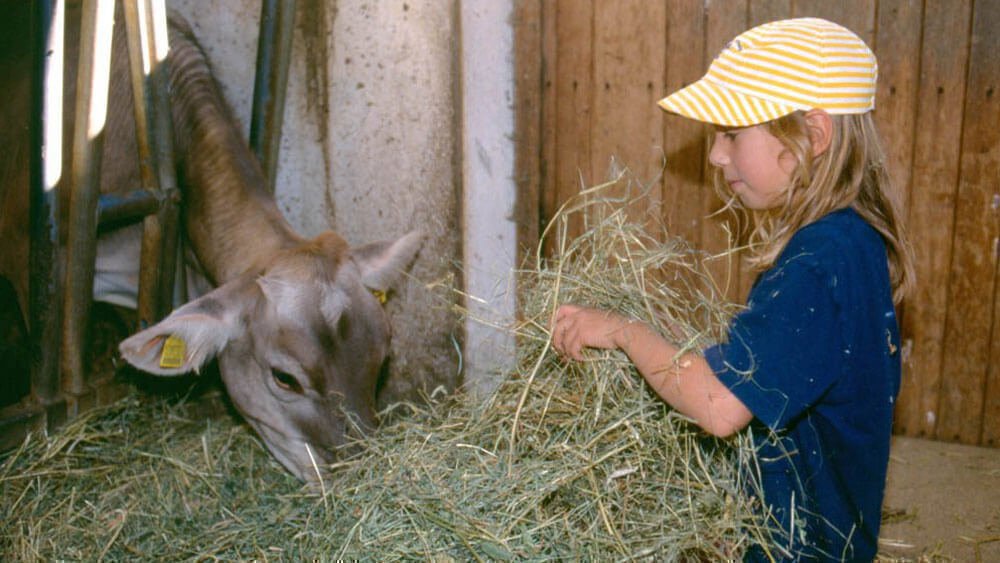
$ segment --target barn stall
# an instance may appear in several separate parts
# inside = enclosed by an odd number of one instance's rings
[[[1000,286],[997,282],[1000,229],[1000,208],[996,180],[1000,164],[1000,142],[995,127],[1000,109],[995,93],[1000,67],[996,55],[997,2],[988,0],[941,3],[864,0],[833,2],[799,0],[763,1],[578,2],[570,0],[523,4],[517,44],[519,59],[519,184],[522,193],[535,199],[541,224],[582,185],[606,179],[612,157],[651,186],[651,205],[661,205],[672,230],[706,251],[722,251],[729,243],[722,219],[706,217],[720,206],[711,190],[704,190],[707,147],[702,126],[659,115],[650,109],[661,96],[697,79],[723,45],[740,31],[771,20],[810,15],[836,20],[856,32],[877,53],[880,74],[876,118],[887,148],[890,174],[906,195],[909,230],[916,253],[918,288],[901,309],[906,373],[896,412],[896,429],[899,434],[994,447],[1000,439]],[[729,296],[739,301],[753,279],[738,271]]]
[[[456,151],[452,34],[453,14],[444,4],[413,7],[339,3],[341,17],[335,18],[334,6],[324,2],[263,3],[246,1],[209,5],[199,2],[168,2],[168,6],[187,17],[213,64],[213,70],[234,113],[249,139],[260,19],[264,6],[282,4],[295,8],[282,135],[278,152],[282,164],[274,169],[275,196],[283,214],[297,231],[308,237],[332,227],[352,244],[392,238],[417,228],[426,233],[425,250],[410,269],[413,281],[398,288],[386,306],[394,319],[394,369],[407,375],[388,382],[396,396],[412,395],[421,389],[455,385],[458,375],[456,345],[463,334],[448,306],[422,288],[424,284],[454,276],[459,247]],[[3,405],[16,412],[2,418],[13,436],[31,427],[57,426],[78,413],[121,396],[121,391],[97,369],[75,378],[86,381],[65,392],[66,384],[59,384],[60,354],[48,351],[37,359],[34,383],[25,370],[15,370]],[[4,256],[4,277],[25,319],[18,336],[28,333],[28,246],[23,238],[28,230],[27,198],[28,175],[17,178],[24,191],[5,190],[4,234],[13,233]],[[27,3],[11,2],[11,41],[22,65],[33,39],[26,35],[32,24]],[[382,26],[391,24],[397,32],[384,35]],[[404,67],[406,72],[388,72],[389,66]],[[67,7],[79,10],[81,2],[70,2]],[[10,356],[26,361],[15,349]],[[16,95],[30,96],[26,86]],[[106,310],[98,306],[98,321]]]
[[[509,270],[532,250],[542,227],[581,187],[596,184],[624,165],[662,201],[671,231],[712,252],[728,245],[718,221],[704,218],[718,205],[700,186],[704,168],[704,132],[697,127],[649,116],[659,95],[697,78],[723,41],[755,23],[793,15],[821,15],[847,24],[871,44],[880,58],[882,80],[878,114],[900,184],[906,185],[912,235],[918,251],[919,297],[905,303],[902,319],[907,346],[906,379],[897,412],[897,430],[903,434],[995,446],[996,388],[996,260],[997,215],[992,171],[997,169],[997,139],[986,123],[995,123],[996,103],[991,101],[997,65],[985,29],[996,29],[996,2],[966,2],[947,7],[911,3],[857,2],[840,6],[805,2],[670,2],[662,3],[516,2],[513,17],[442,3],[361,4],[299,1],[285,129],[302,133],[302,139],[283,137],[276,192],[283,211],[305,233],[333,225],[349,239],[363,240],[375,222],[387,234],[418,224],[437,229],[430,246],[445,256],[420,255],[410,286],[394,301],[396,371],[409,375],[400,385],[402,395],[433,382],[452,384],[461,359],[487,392],[496,384],[495,372],[512,366],[497,350],[510,345],[509,336],[469,323],[462,332],[448,308],[423,287],[457,276],[466,295],[489,297],[494,303],[475,314],[512,317]],[[228,62],[214,65],[237,115],[248,115],[259,8],[256,2],[234,3],[221,10],[198,3],[172,3],[192,20],[210,55]],[[102,399],[103,385],[45,408],[53,420],[26,418],[29,428],[62,421],[99,403],[116,399],[123,390]],[[470,32],[499,34],[500,53],[481,53],[482,63],[460,38]],[[751,281],[737,270],[729,295],[738,300]],[[500,241],[500,246],[477,249],[475,240]],[[497,209],[510,209],[496,224],[487,224]],[[498,33],[496,21],[514,24]],[[351,191],[364,184],[364,197]]]
[[[998,430],[1000,426],[1000,198],[996,181],[1000,165],[1000,139],[995,126],[1000,108],[995,95],[1000,69],[997,55],[1000,3],[990,0],[947,2],[860,0],[833,2],[802,0],[748,0],[632,2],[552,1],[521,3],[518,8],[518,193],[536,203],[521,207],[540,221],[522,220],[522,225],[541,225],[582,186],[601,180],[617,167],[626,166],[650,188],[649,205],[659,205],[672,232],[713,253],[730,246],[725,217],[707,217],[721,207],[712,190],[705,190],[708,144],[702,126],[659,115],[654,103],[664,94],[696,80],[725,43],[744,29],[775,19],[805,16],[825,17],[849,27],[872,47],[878,58],[880,75],[875,117],[888,149],[889,172],[905,194],[909,231],[916,253],[917,290],[902,304],[903,381],[893,428],[899,439],[890,467],[887,502],[915,506],[921,497],[938,499],[924,506],[925,522],[891,524],[882,532],[890,538],[894,530],[926,546],[948,536],[946,554],[961,559],[989,558],[956,537],[963,521],[968,538],[996,539],[1000,518],[991,495],[982,504],[975,500],[996,487]],[[735,280],[727,286],[730,298],[741,301],[753,280],[747,273],[715,265],[719,278]],[[935,440],[927,453],[907,437]],[[941,442],[985,447],[987,453],[959,446],[946,450]],[[645,221],[646,205],[631,209],[635,221]],[[893,552],[898,557],[918,557],[906,548]],[[918,469],[909,465],[918,459],[927,462]]]

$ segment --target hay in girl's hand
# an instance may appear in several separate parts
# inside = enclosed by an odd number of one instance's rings
[[[731,314],[702,267],[703,257],[676,238],[648,236],[647,226],[629,222],[623,211],[626,202],[604,198],[608,185],[585,191],[558,214],[547,235],[555,237],[556,257],[520,272],[523,319],[516,328],[519,366],[484,404],[460,395],[431,397],[425,405],[397,405],[355,458],[343,462],[318,490],[301,490],[273,464],[243,428],[170,423],[169,417],[112,411],[75,427],[82,437],[38,439],[7,458],[0,469],[0,493],[5,521],[0,550],[18,559],[132,558],[144,555],[172,558],[521,560],[526,559],[585,559],[724,560],[738,558],[750,543],[763,542],[764,525],[747,499],[741,465],[753,467],[753,453],[746,434],[724,441],[713,439],[657,399],[621,353],[592,351],[587,362],[565,363],[552,352],[547,328],[556,305],[569,301],[610,309],[651,323],[684,349],[697,349],[721,337]],[[570,241],[565,235],[570,221],[579,221],[584,233]]]

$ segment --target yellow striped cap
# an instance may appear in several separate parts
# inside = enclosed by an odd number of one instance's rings
[[[799,110],[822,109],[831,114],[853,114],[866,113],[874,108],[878,62],[873,53],[858,36],[840,25],[819,18],[798,18],[767,23],[746,31],[729,43],[711,64],[705,77],[659,101],[659,106],[667,111],[696,120],[729,127],[745,127],[773,120]]]

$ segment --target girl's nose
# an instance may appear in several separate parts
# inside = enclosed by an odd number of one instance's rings
[[[712,165],[720,168],[729,163],[728,147],[727,149],[728,142],[724,133],[718,132],[715,134],[709,155],[709,161]]]

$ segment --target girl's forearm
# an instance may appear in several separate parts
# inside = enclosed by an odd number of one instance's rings
[[[753,417],[749,411],[716,376],[702,355],[690,352],[678,355],[679,349],[667,341],[644,322],[630,321],[617,333],[616,344],[630,359],[647,382],[660,397],[678,411],[694,420],[706,431],[717,436],[727,436],[745,427]]]

